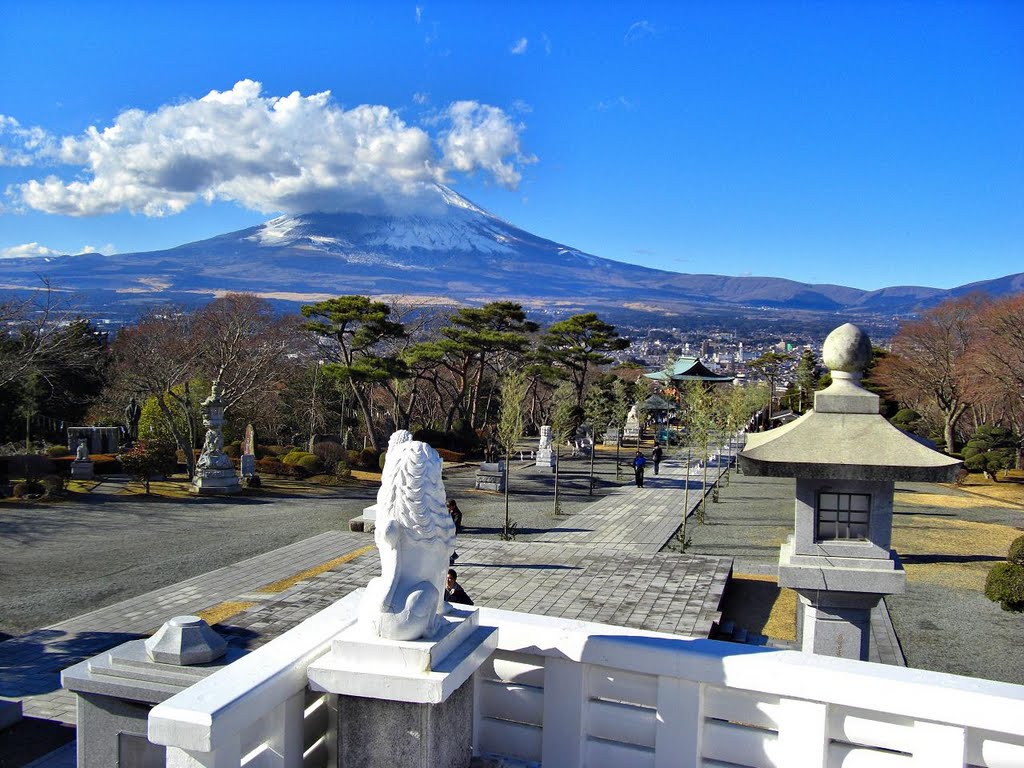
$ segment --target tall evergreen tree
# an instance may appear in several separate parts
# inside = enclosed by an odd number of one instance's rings
[[[551,325],[542,337],[539,352],[540,357],[559,370],[573,386],[576,406],[582,408],[588,373],[598,366],[611,363],[612,359],[606,353],[627,348],[630,341],[619,337],[613,325],[603,322],[595,313],[587,313],[572,316]]]

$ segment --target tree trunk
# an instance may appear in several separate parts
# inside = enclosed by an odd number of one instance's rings
[[[181,449],[183,454],[187,475],[190,481],[194,478],[195,472],[195,459],[192,445],[188,440],[190,439],[180,433],[174,422],[173,416],[164,398],[164,394],[162,393],[156,396],[157,403],[168,427],[179,449]]]
[[[560,444],[556,442],[555,447],[554,483],[554,505],[553,509],[555,514],[559,514],[559,480],[560,458]]]

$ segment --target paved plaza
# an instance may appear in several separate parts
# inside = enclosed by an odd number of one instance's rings
[[[641,489],[623,485],[582,508],[586,511],[561,517],[559,528],[537,536],[551,541],[503,541],[492,538],[463,537],[458,541],[460,581],[479,605],[705,637],[720,617],[718,607],[733,565],[730,557],[681,556],[659,552],[681,521],[682,466],[666,460],[656,485]],[[262,645],[351,591],[364,585],[379,572],[379,561],[370,535],[333,530],[297,543],[0,643],[0,698],[22,700],[25,716],[71,724],[75,722],[74,696],[60,689],[59,670],[121,643],[151,634],[167,619],[182,614],[235,612],[216,626],[236,645],[250,649]],[[282,589],[281,584],[306,571],[312,575]],[[691,508],[699,499],[699,492],[691,493]]]

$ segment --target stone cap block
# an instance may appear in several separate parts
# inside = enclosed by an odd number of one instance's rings
[[[207,663],[221,657],[227,651],[227,642],[219,635],[201,617],[188,615],[175,617],[164,624],[145,644],[148,655],[155,661],[169,664],[186,665]]]

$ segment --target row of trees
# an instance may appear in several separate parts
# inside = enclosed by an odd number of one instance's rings
[[[380,450],[393,429],[427,429],[468,446],[485,430],[498,442],[502,400],[502,381],[513,372],[521,377],[515,406],[528,426],[551,422],[557,408],[568,414],[573,431],[589,414],[601,427],[617,419],[621,425],[634,393],[625,381],[602,371],[612,360],[607,354],[629,344],[594,313],[578,314],[541,330],[516,303],[500,301],[476,308],[428,308],[391,305],[361,296],[345,296],[302,307],[300,316],[278,316],[267,301],[248,294],[228,294],[196,310],[162,309],[121,330],[111,343],[84,322],[57,322],[53,311],[29,313],[27,305],[7,305],[4,328],[15,329],[3,338],[0,389],[16,407],[8,415],[8,435],[15,434],[20,411],[33,410],[60,418],[99,424],[122,424],[124,405],[134,396],[144,404],[139,436],[161,435],[182,449],[190,476],[194,471],[193,450],[203,433],[199,406],[214,379],[221,380],[229,440],[252,421],[266,442],[296,443],[315,434],[332,433]],[[75,413],[57,401],[89,382]],[[48,393],[32,398],[28,393],[42,380]]]
[[[920,430],[938,438],[948,452],[957,452],[968,436],[977,433],[981,426],[1001,427],[1019,438],[1024,434],[1024,293],[996,301],[978,294],[950,300],[926,312],[917,320],[903,324],[892,342],[891,353],[878,360],[871,375],[873,382],[906,407],[920,414]],[[1016,463],[1020,466],[1022,446],[1018,441]]]

